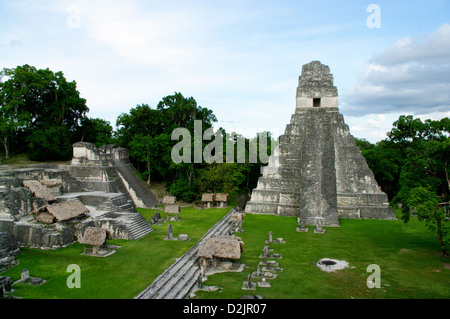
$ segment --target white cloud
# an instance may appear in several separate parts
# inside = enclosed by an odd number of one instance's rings
[[[365,69],[354,88],[344,93],[342,98],[344,111],[359,116],[371,113],[408,112],[416,114],[420,113],[441,112],[450,109],[450,24],[444,24],[434,33],[421,37],[407,37],[397,41],[382,53],[374,57],[366,64]]]

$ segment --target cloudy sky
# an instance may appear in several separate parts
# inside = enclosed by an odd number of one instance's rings
[[[10,1],[0,0],[0,68],[11,68],[25,64],[63,72],[68,80],[75,80],[82,97],[87,99],[89,116],[103,118],[115,124],[117,116],[142,103],[155,107],[162,97],[178,92],[195,98],[199,105],[213,110],[219,121],[216,126],[252,137],[257,131],[270,130],[276,135],[282,134],[295,108],[295,94],[302,65],[316,59],[330,66],[339,94],[339,107],[353,135],[374,142],[382,140],[400,114],[411,114],[424,118],[438,119],[450,115],[450,0],[407,1],[346,0],[340,1],[267,1],[263,0],[153,1],[80,0],[58,1]]]

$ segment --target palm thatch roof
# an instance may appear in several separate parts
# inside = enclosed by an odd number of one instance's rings
[[[243,252],[243,243],[239,237],[229,236],[221,235],[223,236],[217,236],[206,239],[200,246],[197,253],[197,257],[201,257],[209,259],[214,257],[239,260],[241,256],[241,252]]]
[[[84,244],[95,246],[100,246],[104,243],[107,238],[107,232],[105,229],[96,227],[87,227],[84,232],[84,233],[82,237],[79,241],[79,243]]]
[[[227,202],[229,199],[229,194],[223,193],[219,193],[215,194],[215,200],[219,202]]]
[[[174,196],[170,196],[166,195],[165,197],[164,195],[163,202],[161,203],[166,204],[175,204],[176,202],[176,197]]]
[[[21,183],[32,192],[35,197],[37,197],[45,199],[46,201],[50,203],[52,202],[56,202],[56,199],[48,189],[47,187],[36,180],[25,180]]]
[[[213,202],[214,200],[214,194],[210,193],[206,193],[202,195],[202,202]]]
[[[71,200],[44,206],[35,211],[31,212],[36,216],[37,221],[45,223],[51,223],[56,220],[57,221],[64,221],[81,216],[89,211],[89,209],[79,202],[74,200]]]

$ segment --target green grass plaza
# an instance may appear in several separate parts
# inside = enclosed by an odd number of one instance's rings
[[[277,261],[283,269],[271,283],[271,288],[257,288],[251,293],[269,299],[448,299],[450,295],[449,285],[450,269],[446,259],[440,257],[439,244],[434,235],[426,229],[424,224],[413,218],[406,224],[400,220],[340,220],[341,227],[324,227],[327,231],[322,234],[314,233],[312,228],[307,232],[296,232],[297,220],[293,217],[246,214],[243,225],[244,233],[235,234],[243,239],[244,245],[241,261],[245,266],[243,272],[229,273],[220,273],[209,276],[204,285],[220,287],[217,291],[196,291],[194,299],[238,299],[250,293],[241,289],[242,283],[256,269],[269,232],[272,231],[274,238],[282,238],[287,243],[271,244],[271,248],[283,257]],[[22,269],[30,269],[30,276],[42,277],[46,282],[39,286],[24,284],[14,285],[14,296],[27,299],[132,299],[143,290],[168,267],[200,239],[204,233],[228,212],[229,208],[197,209],[193,207],[181,207],[180,221],[173,223],[173,234],[188,233],[191,241],[165,241],[168,223],[153,226],[156,231],[136,241],[112,240],[111,244],[120,246],[114,254],[105,258],[98,258],[82,255],[84,245],[74,244],[56,251],[22,248],[22,253],[18,257],[19,265],[0,274],[18,281]],[[331,272],[323,272],[316,264],[322,258],[345,260],[348,264],[347,268]],[[380,288],[369,288],[368,278],[375,273],[367,268],[374,264],[379,266],[379,278]],[[73,272],[67,270],[69,265],[79,265],[79,288],[69,288]],[[148,220],[155,210],[139,208],[139,212]]]

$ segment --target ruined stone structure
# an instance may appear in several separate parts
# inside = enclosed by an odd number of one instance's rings
[[[273,214],[283,216],[296,216],[309,225],[316,225],[319,218],[322,226],[339,226],[339,218],[360,219],[364,218],[387,219],[395,219],[395,214],[388,207],[387,195],[381,191],[372,173],[354,140],[338,108],[338,95],[329,67],[317,61],[313,61],[303,66],[297,90],[295,112],[280,139],[279,149],[271,156],[268,164],[258,182],[245,209],[245,213]]]
[[[243,243],[240,237],[224,235],[215,235],[207,239],[199,246],[197,254],[203,273],[205,274],[212,271],[219,270],[230,270],[239,268],[240,264],[241,253],[243,252]]]
[[[71,165],[40,165],[16,169],[0,166],[0,232],[6,232],[13,235],[21,246],[48,249],[57,249],[68,245],[82,238],[84,231],[87,227],[97,227],[105,229],[113,238],[128,239],[138,239],[154,230],[137,211],[135,207],[155,207],[157,201],[146,184],[135,175],[129,162],[127,150],[112,145],[96,148],[93,144],[80,142],[73,145],[74,154]]]
[[[157,200],[149,190],[147,185],[134,174],[132,165],[129,161],[128,150],[114,145],[107,145],[97,148],[94,144],[85,142],[78,142],[73,145],[73,155],[72,164],[67,168],[72,176],[76,176],[78,180],[87,188],[93,190],[114,193],[128,193],[136,207],[141,207],[152,208],[156,206]]]

